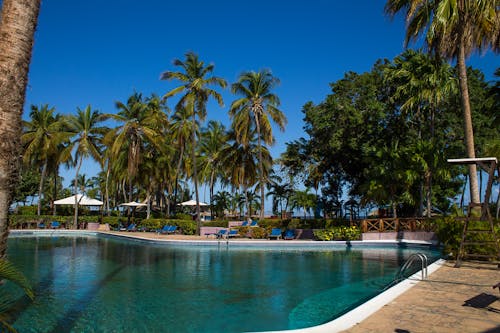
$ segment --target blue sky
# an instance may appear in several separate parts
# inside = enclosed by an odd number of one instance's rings
[[[183,59],[186,51],[195,51],[204,62],[216,64],[214,74],[224,78],[231,84],[242,71],[268,68],[282,81],[276,92],[282,100],[281,108],[289,119],[285,133],[275,130],[276,144],[271,150],[274,158],[284,151],[285,143],[303,136],[302,106],[308,101],[319,102],[330,92],[329,83],[338,80],[348,71],[364,72],[369,70],[377,59],[394,57],[403,51],[404,25],[402,16],[391,20],[383,14],[384,1],[343,1],[321,0],[302,1],[296,0],[209,1],[95,0],[47,0],[42,3],[32,60],[26,100],[26,118],[31,104],[39,105],[47,103],[61,113],[74,113],[77,107],[82,108],[89,104],[104,113],[115,113],[115,101],[125,101],[135,90],[147,96],[153,93],[162,95],[178,84],[159,80],[160,72],[175,69],[171,62],[176,58]],[[492,79],[495,67],[500,65],[497,58],[490,52],[483,56],[473,56],[467,64],[483,70],[488,80]],[[229,125],[228,107],[234,98],[227,89],[223,93],[225,108],[210,104],[207,119],[219,120]],[[98,171],[98,166],[87,162],[82,171],[90,177]],[[60,169],[66,185],[74,176],[74,170]]]

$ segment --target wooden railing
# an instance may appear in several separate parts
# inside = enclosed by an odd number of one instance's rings
[[[353,224],[359,226],[363,233],[370,232],[388,232],[411,231],[432,231],[432,219],[426,218],[379,218],[377,219],[365,219],[361,220],[353,221]]]

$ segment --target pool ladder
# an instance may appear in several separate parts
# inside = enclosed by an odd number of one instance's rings
[[[428,259],[426,255],[422,253],[415,253],[411,255],[410,256],[401,267],[395,278],[394,282],[397,283],[403,280],[404,280],[404,273],[416,260],[420,261],[421,267],[421,280],[425,280],[427,277],[428,273],[427,269],[428,265]]]

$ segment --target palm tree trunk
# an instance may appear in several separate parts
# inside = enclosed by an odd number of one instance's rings
[[[461,41],[457,58],[457,65],[461,95],[462,106],[464,114],[464,131],[466,148],[467,158],[475,158],[474,138],[473,131],[471,112],[467,78],[467,71],[465,63],[465,51],[464,42]],[[469,164],[470,194],[472,203],[480,203],[477,174],[476,164]]]
[[[42,215],[41,214],[41,210],[43,193],[43,186],[45,178],[48,162],[49,161],[45,160],[43,165],[40,179],[38,193],[37,215],[38,216]]]
[[[58,171],[59,167],[58,163],[55,167],[54,172],[54,181],[53,198],[52,202],[53,216],[57,215],[56,214],[56,206],[54,203],[54,202],[57,198],[57,189]]]
[[[265,210],[264,203],[265,200],[264,195],[264,185],[263,166],[262,155],[261,144],[260,123],[257,115],[255,112],[255,119],[257,131],[258,139],[259,162],[259,177],[260,187],[261,201],[260,218],[261,222],[264,218],[264,208]]]
[[[0,20],[0,258],[4,257],[6,252],[9,222],[8,217],[8,212],[11,202],[13,192],[18,180],[18,169],[21,153],[20,135],[22,131],[21,117],[25,100],[25,93],[28,80],[28,73],[34,37],[40,5],[40,0],[27,1],[13,0],[4,0]]]
[[[196,135],[195,131],[196,121],[196,115],[193,109],[193,119],[192,142],[192,151],[193,171],[195,192],[196,206],[196,220],[197,226],[196,235],[200,235],[201,226],[200,211],[199,199],[198,184],[197,171],[196,158],[196,154],[195,150],[196,146]]]
[[[81,167],[83,161],[83,157],[81,156],[79,160],[78,165],[76,170],[76,174],[74,182],[74,193],[75,197],[74,214],[74,219],[73,228],[76,229],[78,228],[78,207],[79,205],[77,196],[78,192],[78,179],[79,171]]]
[[[181,144],[179,159],[177,166],[176,174],[175,179],[174,197],[173,204],[173,210],[175,214],[177,201],[178,187],[178,179],[180,172],[182,162],[183,158],[184,150],[184,143]]]
[[[109,189],[109,180],[110,172],[109,159],[107,163],[106,178],[105,188],[106,194],[105,193],[106,200],[106,204],[107,216],[110,216],[110,208]]]

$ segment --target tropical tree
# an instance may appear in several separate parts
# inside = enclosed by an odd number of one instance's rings
[[[0,258],[4,257],[6,252],[9,222],[8,213],[18,178],[18,169],[21,153],[22,113],[25,100],[25,93],[28,80],[28,73],[35,31],[37,23],[40,5],[40,0],[27,1],[21,0],[3,0],[2,5],[2,11],[0,17]]]
[[[223,124],[215,121],[209,121],[207,128],[203,129],[201,133],[200,150],[200,157],[199,162],[201,166],[201,178],[205,180],[209,184],[210,198],[210,206],[212,208],[214,192],[214,186],[223,173],[222,162],[223,159],[222,152],[227,144],[227,133]]]
[[[181,71],[166,71],[161,74],[161,80],[178,80],[182,84],[178,87],[173,89],[165,94],[164,98],[168,98],[178,94],[182,94],[176,106],[176,111],[184,107],[191,116],[193,124],[192,137],[192,147],[191,152],[193,164],[193,181],[195,189],[196,208],[197,216],[197,234],[199,234],[201,226],[198,185],[198,179],[196,162],[196,145],[197,141],[195,128],[197,123],[197,116],[202,123],[206,117],[206,106],[209,98],[214,98],[220,106],[223,106],[223,100],[221,95],[213,89],[209,88],[211,85],[225,88],[227,84],[225,80],[221,78],[213,76],[206,77],[214,71],[214,64],[205,65],[204,61],[200,61],[197,55],[192,52],[187,52],[185,62],[178,59],[174,60],[173,65],[181,68]]]
[[[180,107],[174,112],[170,120],[169,135],[173,144],[178,152],[177,159],[177,167],[175,175],[174,196],[173,195],[174,200],[173,204],[174,210],[177,203],[178,184],[181,173],[182,164],[184,164],[186,172],[188,168],[184,154],[189,142],[193,135],[193,133],[198,127],[198,122],[193,124],[190,111],[184,107]]]
[[[304,218],[306,218],[306,214],[316,207],[318,199],[316,195],[312,193],[309,193],[309,189],[307,189],[303,191],[297,190],[296,189],[291,197],[291,201],[294,208],[302,208],[304,213]]]
[[[116,106],[119,111],[116,115],[108,115],[113,119],[123,124],[106,135],[114,138],[111,148],[111,155],[116,159],[121,153],[126,152],[127,160],[127,165],[126,170],[129,187],[128,196],[128,201],[132,201],[133,184],[136,180],[140,165],[143,160],[142,155],[147,144],[151,144],[156,149],[160,149],[164,138],[165,130],[168,124],[168,120],[166,115],[163,111],[165,107],[158,97],[154,95],[144,102],[141,94],[136,93],[129,97],[126,103],[116,102]],[[105,141],[110,141],[107,137]]]
[[[436,137],[435,132],[436,118],[443,114],[443,104],[457,93],[456,81],[450,66],[439,59],[434,59],[423,53],[407,49],[403,54],[395,58],[393,62],[384,71],[385,75],[384,79],[388,86],[394,86],[395,90],[392,98],[396,103],[401,105],[400,108],[404,115],[408,117],[411,127],[415,126],[419,142],[417,144],[420,148],[432,146],[436,150]],[[423,154],[418,156],[426,156],[427,160],[420,158],[419,165],[424,165],[425,171],[422,175],[422,187],[425,182],[426,191],[427,213],[429,218],[431,211],[431,200],[433,165],[437,154]],[[420,216],[423,211],[423,194],[420,201]],[[429,124],[428,129],[422,126]]]
[[[24,131],[21,138],[25,149],[23,157],[24,163],[29,165],[36,166],[41,165],[41,174],[38,191],[38,196],[37,215],[41,215],[41,210],[42,202],[44,197],[43,192],[43,188],[47,172],[47,168],[51,159],[56,159],[60,148],[62,149],[61,144],[68,140],[72,133],[65,131],[65,119],[58,114],[54,114],[56,108],[51,108],[47,104],[40,106],[32,106],[30,114],[30,121],[24,121]]]
[[[238,141],[245,145],[247,145],[251,139],[247,134],[252,132],[247,129],[255,126],[257,134],[257,141],[259,157],[259,178],[261,206],[260,215],[261,221],[264,217],[264,212],[265,208],[264,204],[265,198],[264,193],[265,183],[262,151],[260,148],[263,142],[268,145],[272,145],[274,141],[272,130],[271,121],[272,119],[283,132],[287,121],[283,112],[278,109],[280,101],[277,95],[271,91],[279,84],[279,80],[272,75],[271,71],[267,70],[262,70],[258,72],[251,71],[242,73],[236,82],[232,85],[231,89],[234,94],[241,95],[242,97],[234,101],[231,105],[229,113],[233,121],[233,127]]]
[[[92,110],[91,106],[89,105],[84,109],[77,108],[77,114],[73,115],[68,118],[68,128],[74,135],[70,145],[71,149],[75,155],[73,159],[76,167],[74,182],[75,205],[74,210],[74,223],[73,227],[76,229],[78,225],[78,204],[77,195],[79,190],[78,185],[79,174],[84,158],[93,158],[96,162],[101,162],[102,155],[102,142],[104,134],[108,132],[108,128],[98,125],[108,117],[96,110]]]
[[[474,50],[483,51],[489,49],[496,51],[500,50],[500,13],[497,0],[388,0],[385,7],[386,13],[393,16],[400,12],[405,12],[407,25],[405,44],[414,41],[418,41],[421,36],[425,35],[425,44],[430,51],[447,59],[456,60],[464,119],[466,153],[469,158],[475,158],[474,138],[467,76],[466,59]],[[471,201],[475,203],[480,202],[478,183],[475,164],[470,164],[469,169]]]

